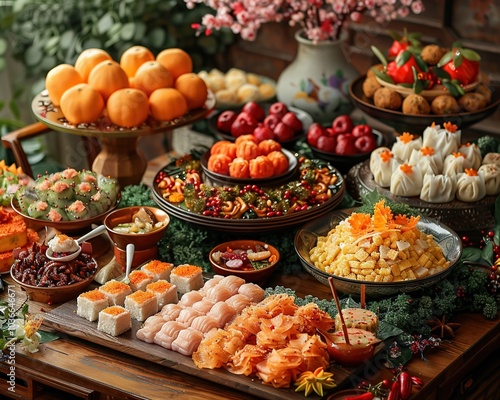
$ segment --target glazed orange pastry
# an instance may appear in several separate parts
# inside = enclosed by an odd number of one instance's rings
[[[244,141],[248,141],[249,140],[257,144],[258,144],[259,141],[258,140],[253,134],[247,134],[239,136],[236,138],[234,143],[237,145],[242,142]]]
[[[250,172],[249,161],[244,159],[240,157],[236,157],[229,165],[229,174],[231,177],[238,178],[250,178]]]
[[[272,161],[266,156],[259,156],[250,160],[250,174],[251,178],[266,178],[274,176],[274,166]]]
[[[214,154],[209,157],[207,166],[210,171],[221,174],[225,175],[229,175],[229,165],[233,159],[224,154]]]
[[[243,141],[236,146],[236,156],[247,160],[251,160],[256,158],[256,157],[260,155],[258,145],[252,141]]]
[[[274,169],[274,175],[278,175],[282,174],[288,170],[289,164],[288,158],[287,158],[285,154],[280,151],[273,151],[268,154],[267,153],[267,158],[272,162]]]
[[[272,139],[268,139],[260,142],[258,145],[260,152],[261,155],[267,155],[272,152],[276,151],[280,151],[281,152],[282,147],[280,143]]]
[[[236,149],[237,145],[235,143],[226,140],[217,142],[211,147],[210,152],[211,155],[216,154],[224,154],[233,159],[236,157]]]

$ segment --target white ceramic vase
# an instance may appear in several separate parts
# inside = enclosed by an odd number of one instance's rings
[[[290,106],[296,107],[305,111],[311,115],[315,121],[325,124],[331,123],[336,116],[343,114],[349,114],[353,109],[349,94],[349,84],[359,75],[355,68],[348,62],[343,52],[342,47],[345,40],[333,41],[322,41],[316,44],[304,36],[302,31],[298,31],[295,35],[298,45],[297,55],[293,62],[283,70],[277,82],[277,96],[278,100]]]

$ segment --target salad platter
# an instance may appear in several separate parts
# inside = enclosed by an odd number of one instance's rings
[[[162,188],[162,182],[176,180],[182,186],[182,179],[178,178],[184,175],[175,167],[177,161],[173,161],[158,172],[153,181],[153,197],[158,206],[179,219],[190,222],[212,229],[233,232],[261,232],[271,230],[276,230],[298,225],[318,217],[333,210],[342,200],[345,190],[345,183],[341,173],[326,162],[321,164],[324,173],[333,183],[328,186],[331,196],[323,201],[317,201],[301,210],[290,212],[267,214],[260,217],[251,212],[243,214],[237,218],[230,218],[219,215],[215,216],[208,212],[206,204],[200,212],[193,211],[188,208],[185,200],[176,203],[169,201],[164,188]],[[289,187],[294,187],[299,184],[302,166],[298,165],[296,173],[285,182],[266,182],[266,186],[261,188],[250,184],[252,190],[262,191],[285,190]],[[217,189],[223,191],[232,189],[245,190],[237,184],[233,183]],[[207,182],[207,178],[200,169],[200,176],[203,182]]]

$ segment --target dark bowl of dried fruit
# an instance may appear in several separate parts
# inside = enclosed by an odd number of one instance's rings
[[[279,251],[273,246],[261,241],[253,240],[235,240],[220,244],[212,249],[209,255],[210,262],[215,273],[225,276],[234,275],[243,278],[247,282],[251,282],[259,284],[263,284],[274,271],[279,261],[280,257]]]
[[[45,251],[47,246],[35,243],[29,249],[14,249],[14,263],[11,268],[10,273],[12,278],[26,293],[31,301],[35,301],[47,304],[60,304],[75,298],[84,291],[92,282],[97,272],[98,268],[97,262],[92,258],[91,249],[86,251],[86,246],[82,245],[82,252],[76,259],[66,262],[58,262],[48,259],[45,255]],[[38,261],[38,267],[34,269],[29,261],[35,254]]]

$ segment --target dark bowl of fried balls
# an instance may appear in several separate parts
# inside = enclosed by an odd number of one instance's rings
[[[350,86],[350,94],[353,101],[358,108],[370,116],[394,128],[397,133],[408,132],[420,135],[424,129],[433,123],[441,125],[446,122],[451,122],[463,128],[470,126],[488,117],[495,112],[500,104],[500,83],[491,82],[487,83],[482,82],[472,85],[466,93],[457,99],[442,89],[424,91],[416,95],[411,88],[398,87],[394,88],[392,84],[385,83],[381,85],[378,78],[371,71],[366,75],[362,76],[353,81]]]

